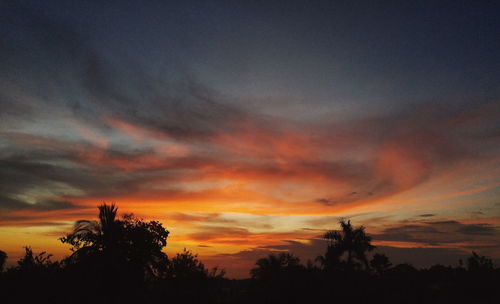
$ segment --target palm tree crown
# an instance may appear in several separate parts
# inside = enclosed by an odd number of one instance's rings
[[[359,267],[360,263],[368,270],[369,265],[366,253],[373,250],[375,246],[371,245],[371,237],[365,234],[365,227],[361,226],[357,228],[353,228],[351,222],[341,219],[339,222],[342,230],[339,231],[335,230],[327,231],[323,236],[328,242],[327,252],[324,257],[318,257],[318,260],[327,268],[333,268],[338,266],[342,263],[341,258],[346,255],[346,260],[344,263],[347,267],[351,268]]]

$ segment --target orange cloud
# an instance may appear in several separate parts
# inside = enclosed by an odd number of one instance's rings
[[[15,132],[0,133],[8,142],[13,152],[3,152],[1,177],[6,190],[0,198],[4,212],[0,217],[1,227],[53,227],[56,234],[67,223],[78,219],[95,217],[95,206],[104,201],[118,203],[122,212],[131,212],[148,219],[159,219],[172,229],[173,248],[203,244],[201,251],[208,260],[216,261],[224,251],[234,253],[293,240],[314,238],[327,226],[336,226],[331,217],[377,212],[383,221],[360,217],[379,235],[385,234],[386,238],[377,240],[378,244],[405,247],[422,244],[419,238],[432,240],[436,237],[428,231],[402,231],[419,241],[397,238],[396,234],[385,231],[404,217],[394,215],[415,210],[416,214],[436,214],[439,210],[421,210],[419,199],[450,200],[471,196],[475,198],[499,186],[494,173],[471,177],[477,185],[465,180],[469,188],[459,189],[456,184],[463,165],[482,173],[498,164],[498,155],[482,155],[467,145],[468,138],[461,136],[471,120],[476,121],[475,115],[483,115],[482,111],[458,119],[433,117],[426,124],[415,117],[370,120],[343,123],[297,123],[283,119],[245,115],[204,131],[200,129],[209,119],[193,122],[198,129],[175,132],[156,121],[104,115],[102,121],[109,129],[109,137],[96,133],[98,129],[77,124],[72,126],[84,141],[73,140]],[[260,220],[251,224],[220,218],[229,212],[251,216],[287,216],[285,227],[278,231]],[[498,214],[472,222],[463,213],[460,217],[462,226],[447,225],[466,232],[477,231],[489,232],[489,225],[497,224]],[[487,238],[481,243],[467,242],[454,231],[456,248],[489,243]],[[300,217],[325,215],[323,222],[305,221]],[[488,136],[479,138],[484,145],[495,141]],[[74,207],[65,209],[62,204],[47,202],[69,202]],[[431,187],[438,182],[444,193]],[[124,138],[123,147],[113,143]]]

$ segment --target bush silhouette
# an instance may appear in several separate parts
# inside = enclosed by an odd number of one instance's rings
[[[59,263],[51,261],[52,254],[47,254],[46,252],[42,252],[37,255],[34,255],[31,247],[27,246],[25,248],[25,255],[16,263],[18,264],[17,269],[20,271],[24,271],[28,272],[35,271],[41,271],[49,269],[54,269],[59,267]]]
[[[174,278],[180,279],[187,280],[205,279],[210,277],[217,278],[221,278],[225,276],[225,271],[214,268],[210,271],[206,268],[202,262],[197,259],[197,255],[188,250],[184,248],[183,252],[177,254],[174,258],[169,261],[167,273],[169,277]]]
[[[381,274],[387,271],[392,265],[390,262],[388,257],[384,254],[381,254],[377,253],[375,254],[374,254],[371,261],[370,262],[371,267],[379,274]]]
[[[469,271],[488,271],[493,270],[493,261],[489,258],[485,256],[481,256],[477,254],[477,253],[473,251],[471,256],[467,259],[467,267]]]

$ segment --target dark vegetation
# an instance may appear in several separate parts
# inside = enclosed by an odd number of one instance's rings
[[[0,303],[220,303],[457,303],[500,303],[500,269],[493,266],[492,259],[473,253],[464,264],[461,260],[458,267],[435,265],[427,269],[417,269],[409,264],[392,265],[388,257],[380,253],[370,254],[375,248],[363,227],[353,227],[349,221],[340,221],[341,231],[327,231],[324,236],[327,241],[326,253],[303,266],[297,257],[289,253],[272,254],[257,261],[254,268],[250,271],[251,279],[241,280],[231,280],[224,277],[224,271],[216,268],[209,270],[198,260],[196,255],[186,250],[169,259],[162,250],[167,244],[168,231],[157,221],[145,222],[129,214],[117,219],[117,208],[113,205],[99,205],[99,221],[76,221],[73,231],[60,239],[63,243],[71,245],[72,255],[60,261],[52,261],[50,254],[44,253],[34,254],[30,247],[25,247],[25,256],[18,261],[16,266],[5,269],[6,254],[0,250]]]

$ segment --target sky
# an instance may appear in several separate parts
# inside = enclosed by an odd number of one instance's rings
[[[473,250],[500,261],[500,26],[498,1],[187,1],[1,1],[0,6],[0,249],[7,252],[11,265],[23,254],[23,246],[31,245],[35,252],[48,251],[58,259],[70,254],[69,248],[57,239],[71,230],[75,220],[96,218],[99,203],[117,203],[120,214],[131,213],[146,220],[160,220],[170,232],[166,251],[170,257],[184,248],[194,251],[206,265],[225,268],[229,277],[244,278],[257,259],[273,252],[293,251],[304,262],[326,251],[321,235],[329,229],[337,229],[339,218],[350,219],[355,226],[364,225],[377,247],[395,262],[409,262],[421,268],[436,263],[455,265]]]

